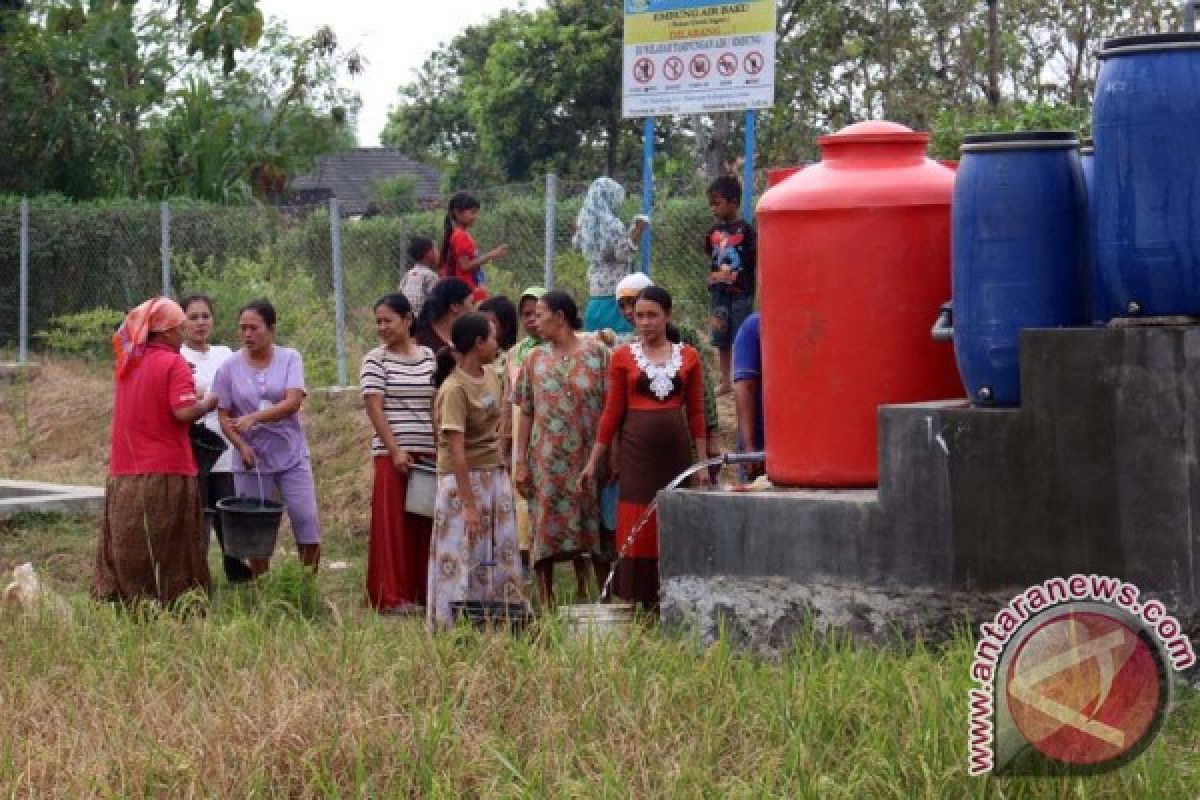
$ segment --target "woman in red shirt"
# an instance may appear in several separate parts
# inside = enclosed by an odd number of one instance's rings
[[[104,517],[98,542],[93,589],[97,598],[123,601],[154,600],[165,606],[189,589],[208,589],[211,583],[207,565],[207,532],[204,526],[196,467],[189,437],[189,425],[217,407],[215,394],[198,401],[190,367],[179,353],[183,340],[184,311],[171,299],[157,296],[131,311],[112,340],[116,357],[114,405]]]
[[[615,350],[610,361],[607,398],[595,446],[580,480],[594,486],[598,469],[619,433],[620,437],[615,459],[610,458],[610,478],[620,477],[620,492],[617,514],[615,595],[656,612],[659,598],[657,511],[633,538],[633,527],[653,502],[658,492],[690,465],[693,449],[700,460],[706,458],[706,438],[703,397],[703,367],[699,354],[688,345],[672,343],[667,334],[673,304],[669,292],[653,285],[641,291],[634,309],[638,340]],[[694,479],[697,485],[707,485],[707,473],[702,472]]]
[[[457,192],[450,198],[445,219],[441,253],[442,257],[441,276],[457,278],[467,283],[473,291],[472,297],[477,303],[488,297],[483,285],[485,281],[482,266],[505,256],[509,249],[507,244],[503,244],[482,255],[478,254],[478,248],[468,229],[476,222],[480,211],[480,202],[467,192]]]

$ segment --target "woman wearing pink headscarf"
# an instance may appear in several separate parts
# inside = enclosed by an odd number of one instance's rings
[[[179,352],[183,341],[182,326],[186,316],[178,304],[166,297],[155,297],[131,311],[112,340],[116,358],[114,407],[104,517],[97,548],[93,592],[98,598],[126,602],[151,600],[167,606],[189,589],[209,590],[210,580],[206,559],[207,535],[203,522],[196,467],[189,438],[189,425],[216,407],[216,396],[197,399],[190,368]]]

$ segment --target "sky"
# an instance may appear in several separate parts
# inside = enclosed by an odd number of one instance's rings
[[[439,0],[339,0],[333,3],[314,0],[259,0],[258,5],[265,15],[285,22],[291,35],[307,36],[326,23],[333,29],[343,49],[357,49],[368,63],[365,74],[345,81],[346,86],[358,92],[362,101],[358,122],[358,141],[360,146],[376,146],[385,123],[389,107],[396,103],[398,87],[410,81],[413,73],[439,44],[448,41],[467,26],[481,22],[503,10],[523,6],[533,9],[544,5],[544,0]]]

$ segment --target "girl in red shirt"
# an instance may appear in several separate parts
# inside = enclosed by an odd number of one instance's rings
[[[476,198],[465,192],[457,192],[450,198],[445,219],[442,246],[441,277],[458,277],[472,288],[476,302],[486,298],[487,292],[482,288],[485,281],[482,266],[505,256],[509,249],[508,244],[503,244],[479,256],[477,245],[468,230],[477,220],[481,205]]]
[[[597,473],[615,439],[620,438],[616,462],[609,467],[619,475],[619,498],[617,514],[615,595],[652,611],[657,610],[659,596],[657,512],[653,513],[634,539],[632,530],[661,489],[691,464],[693,448],[701,461],[707,456],[703,393],[703,366],[698,352],[688,345],[672,343],[667,334],[672,304],[670,293],[653,285],[641,291],[634,309],[638,340],[617,349],[611,357],[608,380],[608,394],[595,445],[580,480],[586,485],[595,485]],[[701,472],[693,479],[698,486],[708,484],[707,472]]]

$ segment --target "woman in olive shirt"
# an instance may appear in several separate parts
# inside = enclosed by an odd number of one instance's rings
[[[511,481],[502,459],[499,426],[501,415],[509,412],[498,373],[489,367],[498,353],[497,333],[486,316],[471,311],[455,321],[451,331],[452,347],[439,352],[434,384],[439,389],[434,404],[434,425],[437,436],[438,487],[428,575],[427,622],[431,630],[449,627],[453,622],[451,603],[487,600],[525,603],[520,586],[520,567]]]

